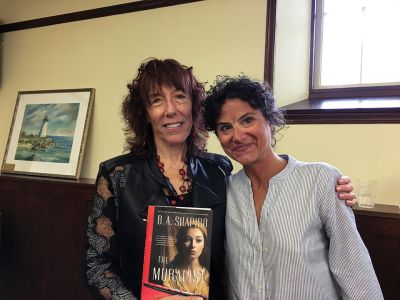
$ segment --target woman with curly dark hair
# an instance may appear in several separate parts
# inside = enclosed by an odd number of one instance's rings
[[[269,122],[271,129],[272,141],[271,145],[274,147],[276,144],[275,134],[285,127],[285,121],[283,111],[279,109],[275,104],[272,93],[268,84],[250,80],[250,79],[245,76],[238,77],[238,78],[226,76],[218,76],[215,85],[211,87],[207,94],[207,98],[204,104],[205,110],[204,117],[207,130],[216,132],[217,127],[216,123],[222,107],[227,99],[232,99],[236,98],[243,99],[252,107],[260,110],[264,117]]]
[[[227,193],[226,234],[227,283],[228,298],[233,300],[248,299],[262,300],[267,299],[384,299],[367,250],[357,230],[353,212],[339,200],[335,187],[341,175],[337,169],[325,163],[301,162],[289,155],[277,155],[273,149],[276,143],[275,133],[285,125],[282,113],[276,105],[271,92],[267,85],[244,76],[237,77],[220,77],[208,94],[205,103],[206,128],[215,132],[226,154],[242,165],[243,169],[229,178]]]

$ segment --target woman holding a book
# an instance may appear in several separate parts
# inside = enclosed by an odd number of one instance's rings
[[[94,292],[106,299],[131,299],[140,298],[143,264],[147,211],[149,205],[167,206],[165,205],[212,208],[214,221],[212,230],[211,255],[210,299],[224,299],[223,277],[224,263],[224,225],[226,202],[226,181],[232,170],[231,162],[224,156],[204,152],[207,134],[204,128],[201,110],[201,104],[204,99],[204,86],[194,78],[192,70],[171,59],[163,60],[151,59],[141,65],[136,76],[128,86],[129,92],[122,105],[122,114],[125,121],[126,147],[129,153],[101,163],[96,185],[97,189],[94,199],[93,210],[89,218],[88,230],[87,271],[88,282]]]
[[[148,205],[164,205],[212,208],[213,213],[212,240],[210,244],[211,257],[210,270],[210,299],[225,299],[225,292],[223,287],[225,214],[226,206],[226,181],[232,170],[231,162],[224,156],[205,152],[207,134],[204,128],[202,113],[202,103],[205,97],[204,86],[196,80],[191,67],[187,67],[172,59],[151,59],[140,65],[136,76],[128,86],[128,93],[122,105],[122,115],[125,122],[126,146],[127,154],[115,157],[100,164],[97,180],[92,212],[89,217],[87,230],[88,244],[86,260],[87,281],[94,293],[101,299],[140,299],[147,213]],[[355,196],[345,193],[344,198],[352,200]],[[341,190],[351,191],[351,186],[344,185]]]

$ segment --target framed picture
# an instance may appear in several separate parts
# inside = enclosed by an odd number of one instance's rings
[[[90,88],[82,89],[49,90],[35,91],[20,91],[18,95],[15,109],[2,167],[2,172],[9,173],[78,179],[79,177],[86,139],[88,126],[94,99],[95,90]]]

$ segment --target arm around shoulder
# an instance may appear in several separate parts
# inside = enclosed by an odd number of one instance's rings
[[[336,181],[340,174],[336,169],[332,168],[327,175],[328,180],[324,184],[320,208],[321,219],[327,236],[329,240],[329,245],[328,256],[330,269],[334,277],[340,288],[341,295],[343,299],[383,299],[383,295],[371,261],[368,251],[361,238],[356,227],[354,215],[351,208],[347,207],[337,196],[335,189]]]

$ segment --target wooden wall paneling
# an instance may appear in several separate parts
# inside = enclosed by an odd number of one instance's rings
[[[364,242],[367,247],[383,292],[386,300],[397,300],[400,296],[400,219],[375,216],[358,215],[356,218],[357,222],[357,227]]]
[[[1,241],[0,248],[0,283],[1,299],[28,300],[91,300],[91,295],[85,285],[84,268],[86,222],[91,209],[95,181],[77,181],[45,179],[31,177],[4,175],[0,175]],[[400,221],[400,208],[376,204],[376,209],[370,210],[355,209],[356,220],[359,231],[369,251],[386,300],[400,299]]]
[[[85,233],[87,220],[91,207],[87,205],[92,197],[92,189],[78,187],[71,192],[70,191],[62,197],[56,197],[54,203],[54,215],[60,216],[54,222],[54,271],[55,279],[53,283],[55,290],[64,290],[63,299],[90,299],[90,293],[85,287],[84,261],[86,242]],[[82,199],[87,199],[87,201],[82,201]]]
[[[53,241],[53,224],[52,220],[53,208],[53,202],[51,197],[45,193],[41,185],[37,185],[34,189],[24,189],[24,196],[17,200],[17,233],[16,238],[19,251],[17,268],[20,288],[17,295],[19,299],[28,299],[33,296],[38,299],[49,299],[51,290],[52,277],[51,270],[53,263],[52,243]]]
[[[0,200],[1,222],[1,233],[0,248],[0,289],[3,299],[13,299],[11,292],[12,292],[11,287],[12,282],[15,282],[16,278],[15,266],[18,255],[17,256],[16,237],[17,225],[15,221],[16,219],[16,213],[15,200],[20,192],[11,189],[0,188]]]
[[[73,299],[86,300],[93,299],[85,285],[84,273],[85,235],[87,217],[90,212],[92,195],[94,186],[92,180],[87,183],[82,183],[75,181],[30,178],[0,175],[0,211],[4,211],[4,225],[2,229],[4,241],[1,246],[0,275],[1,282],[7,285],[5,289],[1,286],[2,296],[7,293],[5,299],[22,300],[28,299],[33,300],[65,300]],[[9,257],[6,264],[1,263]]]

